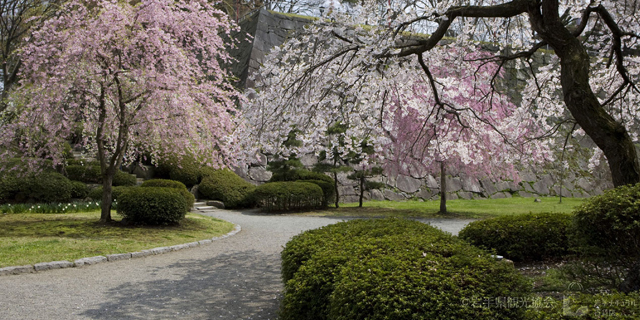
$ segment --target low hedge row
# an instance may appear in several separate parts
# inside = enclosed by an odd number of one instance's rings
[[[184,184],[178,181],[169,180],[165,179],[152,179],[144,182],[141,187],[145,188],[154,187],[171,188],[176,189],[183,196],[185,200],[187,205],[186,210],[187,212],[192,208],[195,201],[194,194],[190,193]]]
[[[244,208],[253,207],[255,204],[252,194],[256,188],[251,183],[247,182],[229,169],[220,169],[222,170],[209,171],[198,186],[198,192],[203,198],[211,200],[219,200],[223,202],[226,208]]]
[[[86,183],[92,183],[101,184],[103,183],[100,166],[97,162],[89,162],[82,165],[68,165],[65,169],[68,178],[73,181],[78,181]],[[136,185],[136,178],[132,175],[118,169],[113,177],[112,186],[132,186]]]
[[[263,208],[268,212],[277,211],[284,211],[310,209],[323,207],[324,196],[322,188],[315,183],[308,182],[288,181],[282,182],[274,182],[266,183],[257,187],[253,194],[257,205]]]
[[[356,220],[335,224],[295,236],[286,246],[282,253],[283,266],[282,270],[285,289],[280,315],[282,320],[295,319],[523,319],[525,310],[521,308],[497,308],[478,306],[465,302],[477,297],[518,297],[527,295],[529,287],[523,277],[510,265],[491,258],[489,254],[431,226],[414,221],[394,219]]]
[[[38,174],[17,174],[7,173],[0,175],[0,203],[22,203],[32,201],[45,203],[62,202],[67,202],[71,199],[72,195],[73,186],[70,180],[56,172],[45,171]]]
[[[495,249],[497,253],[515,261],[538,260],[561,257],[567,254],[569,250],[568,234],[571,228],[572,216],[568,214],[556,213],[542,213],[538,214],[529,214],[506,216],[472,222],[459,232],[459,237],[474,245],[487,249]]]
[[[103,188],[104,187],[100,186],[89,191],[87,197],[95,201],[102,201],[103,193]],[[137,187],[121,186],[113,186],[112,189],[112,199],[114,200],[118,200],[120,195],[125,191],[129,189],[130,188],[135,188]]]
[[[130,222],[153,225],[158,225],[175,224],[185,217],[187,210],[187,202],[182,194],[175,188],[163,188],[155,187],[135,188],[124,189],[118,196],[118,201],[117,212],[125,219]]]

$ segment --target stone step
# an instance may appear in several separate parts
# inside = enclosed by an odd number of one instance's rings
[[[194,207],[199,206],[206,206],[206,202],[194,202]]]
[[[195,206],[196,209],[202,211],[206,210],[217,209],[216,207],[212,206]]]
[[[144,179],[142,178],[136,178],[136,185],[139,186],[143,184],[144,183]],[[135,177],[135,174],[134,175]]]

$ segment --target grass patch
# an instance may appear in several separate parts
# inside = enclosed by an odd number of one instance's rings
[[[391,216],[402,217],[414,217],[429,218],[433,217],[466,218],[482,219],[486,218],[517,214],[550,212],[571,213],[575,207],[583,202],[583,198],[563,198],[560,205],[558,197],[546,197],[540,198],[541,202],[534,202],[534,198],[513,197],[513,198],[498,199],[452,200],[447,201],[447,214],[438,214],[440,201],[405,201],[401,202],[389,201],[366,201],[363,208],[358,208],[358,203],[342,203],[340,208],[331,208],[324,210],[318,210],[302,213],[303,215],[320,216],[380,217],[387,217]]]
[[[233,229],[234,224],[218,219],[189,213],[179,226],[129,226],[107,225],[98,223],[100,211],[58,214],[0,214],[0,267],[31,264],[42,262],[64,260],[73,261],[80,258],[100,255],[133,252],[156,247],[167,246],[196,241],[226,234]]]

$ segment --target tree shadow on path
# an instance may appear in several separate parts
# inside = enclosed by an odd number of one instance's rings
[[[108,300],[100,304],[98,308],[85,311],[82,315],[94,319],[167,319],[172,318],[195,319],[276,319],[282,288],[280,273],[280,257],[276,254],[269,255],[256,251],[243,251],[230,254],[224,254],[208,260],[182,260],[166,267],[159,267],[152,271],[149,278],[159,277],[158,279],[124,284],[107,291]]]

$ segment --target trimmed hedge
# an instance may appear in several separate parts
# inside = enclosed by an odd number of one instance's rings
[[[210,173],[204,177],[198,187],[198,192],[202,198],[213,200],[219,200],[223,202],[226,208],[243,208],[252,207],[256,204],[253,198],[253,193],[256,187],[243,179],[229,169],[221,169]]]
[[[431,226],[414,221],[397,219],[375,219],[344,222],[303,233],[293,238],[286,246],[282,253],[285,292],[280,314],[282,320],[297,319],[523,319],[524,308],[501,308],[478,306],[464,302],[487,297],[523,297],[528,295],[529,289],[527,282],[511,265],[491,258],[489,254]]]
[[[164,179],[150,179],[152,180],[147,180],[140,186],[146,188],[151,187],[155,187],[172,188],[177,189],[184,198],[187,203],[187,207],[186,210],[188,211],[192,208],[195,201],[194,195],[189,192],[186,187],[182,182]]]
[[[66,166],[65,170],[68,178],[73,181],[78,181],[88,183],[103,183],[102,178],[100,166],[95,162],[88,162],[83,165],[77,165],[75,164]]]
[[[531,214],[506,216],[472,222],[459,232],[459,237],[474,245],[487,249],[495,249],[497,253],[515,261],[535,261],[560,257],[568,254],[569,244],[567,235],[570,229],[572,219],[571,215],[559,213],[545,213]]]
[[[37,174],[26,174],[22,176],[15,174],[5,174],[1,176],[0,183],[0,203],[14,202],[21,203],[29,201],[33,201],[45,203],[60,202],[67,202],[71,199],[73,186],[70,180],[56,172],[45,171]]]
[[[329,182],[321,180],[301,180],[297,182],[307,182],[312,183],[317,185],[322,189],[323,195],[322,203],[322,207],[325,208],[328,206],[328,202],[335,199],[335,187],[333,182]]]
[[[145,188],[128,188],[119,195],[118,200],[117,212],[130,222],[154,225],[173,224],[177,223],[185,217],[187,204],[185,199],[181,193],[176,188],[167,188],[147,187]]]
[[[89,193],[89,190],[86,184],[82,182],[78,181],[71,181],[72,186],[71,195],[72,198],[78,198],[83,199],[87,197]]]
[[[159,161],[154,172],[154,176],[157,178],[174,180],[182,182],[188,189],[197,184],[198,184],[201,178],[200,172],[201,166],[194,157],[187,156],[181,159],[174,156]]]
[[[37,202],[51,203],[56,202],[68,202],[71,198],[73,186],[70,180],[61,174],[53,172],[45,172],[32,177],[29,182],[28,191],[29,198],[33,199]]]
[[[266,183],[257,187],[254,192],[254,197],[257,204],[268,212],[275,211],[283,211],[309,209],[318,208],[322,207],[324,198],[322,189],[317,184],[309,182],[288,181],[282,182],[274,182]]]
[[[88,193],[87,197],[95,201],[102,201],[103,191],[103,187],[101,186],[93,189]],[[118,186],[112,186],[112,199],[117,201],[119,197],[122,193],[130,188],[136,188],[138,187]]]
[[[585,255],[602,257],[611,261],[621,262],[626,261],[631,265],[640,258],[640,247],[639,243],[640,235],[640,184],[618,187],[614,189],[605,191],[602,195],[592,197],[575,209],[572,233],[572,240],[578,251]]]
[[[137,181],[136,177],[133,175],[120,170],[117,170],[113,178],[112,185],[115,186],[135,186]]]
[[[85,165],[68,165],[65,169],[68,178],[73,181],[78,181],[86,183],[96,183],[100,184],[103,183],[101,171],[99,164],[96,162],[85,162]],[[132,175],[117,169],[112,180],[112,186],[136,186],[136,178]]]
[[[329,176],[325,174],[317,172],[310,171],[303,169],[297,169],[289,171],[285,174],[273,174],[269,181],[270,182],[292,181],[307,180],[318,180],[328,182],[333,184],[334,180]]]

